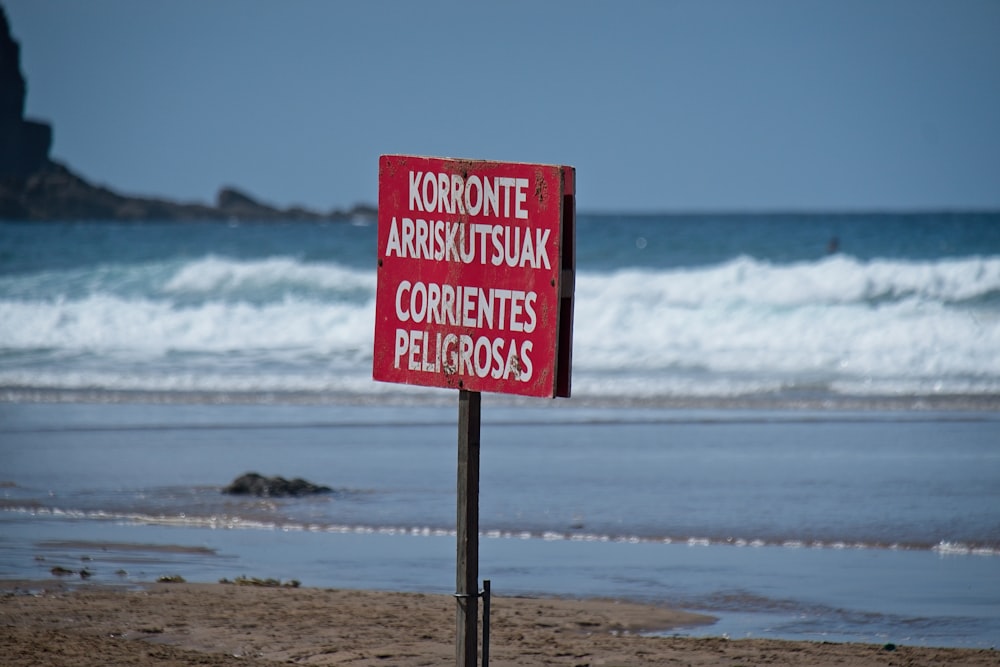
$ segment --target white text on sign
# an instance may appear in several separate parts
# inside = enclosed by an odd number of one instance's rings
[[[467,264],[477,262],[484,265],[488,262],[494,266],[506,265],[510,267],[551,269],[546,247],[552,230],[516,226],[436,221],[403,217],[399,223],[393,216],[387,243],[386,256],[437,261],[460,262]]]
[[[480,215],[500,217],[500,204],[504,204],[502,217],[511,218],[510,208],[513,199],[515,219],[526,219],[529,215],[523,207],[527,197],[528,179],[496,176],[491,179],[472,175],[465,177],[455,174],[409,171],[409,209],[414,212]]]

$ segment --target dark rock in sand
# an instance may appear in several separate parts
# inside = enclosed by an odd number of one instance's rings
[[[271,477],[265,477],[256,473],[247,473],[237,478],[222,490],[223,493],[237,495],[251,495],[263,497],[291,497],[328,493],[333,491],[330,487],[314,484],[301,478],[289,480],[279,476]]]

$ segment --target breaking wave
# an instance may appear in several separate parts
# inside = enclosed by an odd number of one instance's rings
[[[692,268],[626,268],[605,272],[581,271],[577,278],[574,336],[574,394],[586,396],[738,396],[801,390],[856,395],[958,394],[977,395],[1000,393],[1000,257],[947,258],[934,261],[861,260],[840,254],[815,261],[779,264],[741,256],[719,264]],[[279,391],[380,393],[370,378],[376,271],[286,257],[242,261],[211,255],[202,258],[57,270],[0,277],[0,386],[109,390],[181,391]]]

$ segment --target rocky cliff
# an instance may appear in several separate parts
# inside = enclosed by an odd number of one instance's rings
[[[346,211],[317,212],[298,207],[282,208],[267,205],[232,187],[220,189],[215,205],[183,203],[153,198],[128,196],[89,182],[66,166],[49,159],[53,133],[51,124],[23,117],[27,85],[20,66],[20,46],[13,38],[4,8],[0,5],[0,220],[234,220],[259,221],[371,219],[375,217],[375,207],[360,205]]]
[[[24,118],[24,105],[26,93],[26,83],[20,69],[20,49],[18,43],[13,40],[4,10],[0,6],[0,147],[0,178],[22,178],[44,166],[47,160],[52,138],[51,126],[45,123]]]

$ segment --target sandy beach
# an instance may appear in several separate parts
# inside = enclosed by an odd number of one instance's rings
[[[449,596],[423,594],[217,584],[153,584],[130,590],[100,586],[69,587],[55,582],[7,582],[0,597],[0,651],[6,666],[205,665],[441,665],[454,663],[455,603]],[[744,664],[799,665],[999,665],[1000,655],[994,650],[949,649],[887,645],[822,643],[752,639],[671,637],[668,630],[707,622],[706,617],[670,609],[604,600],[493,598],[490,663],[497,666],[558,665],[721,665]]]

